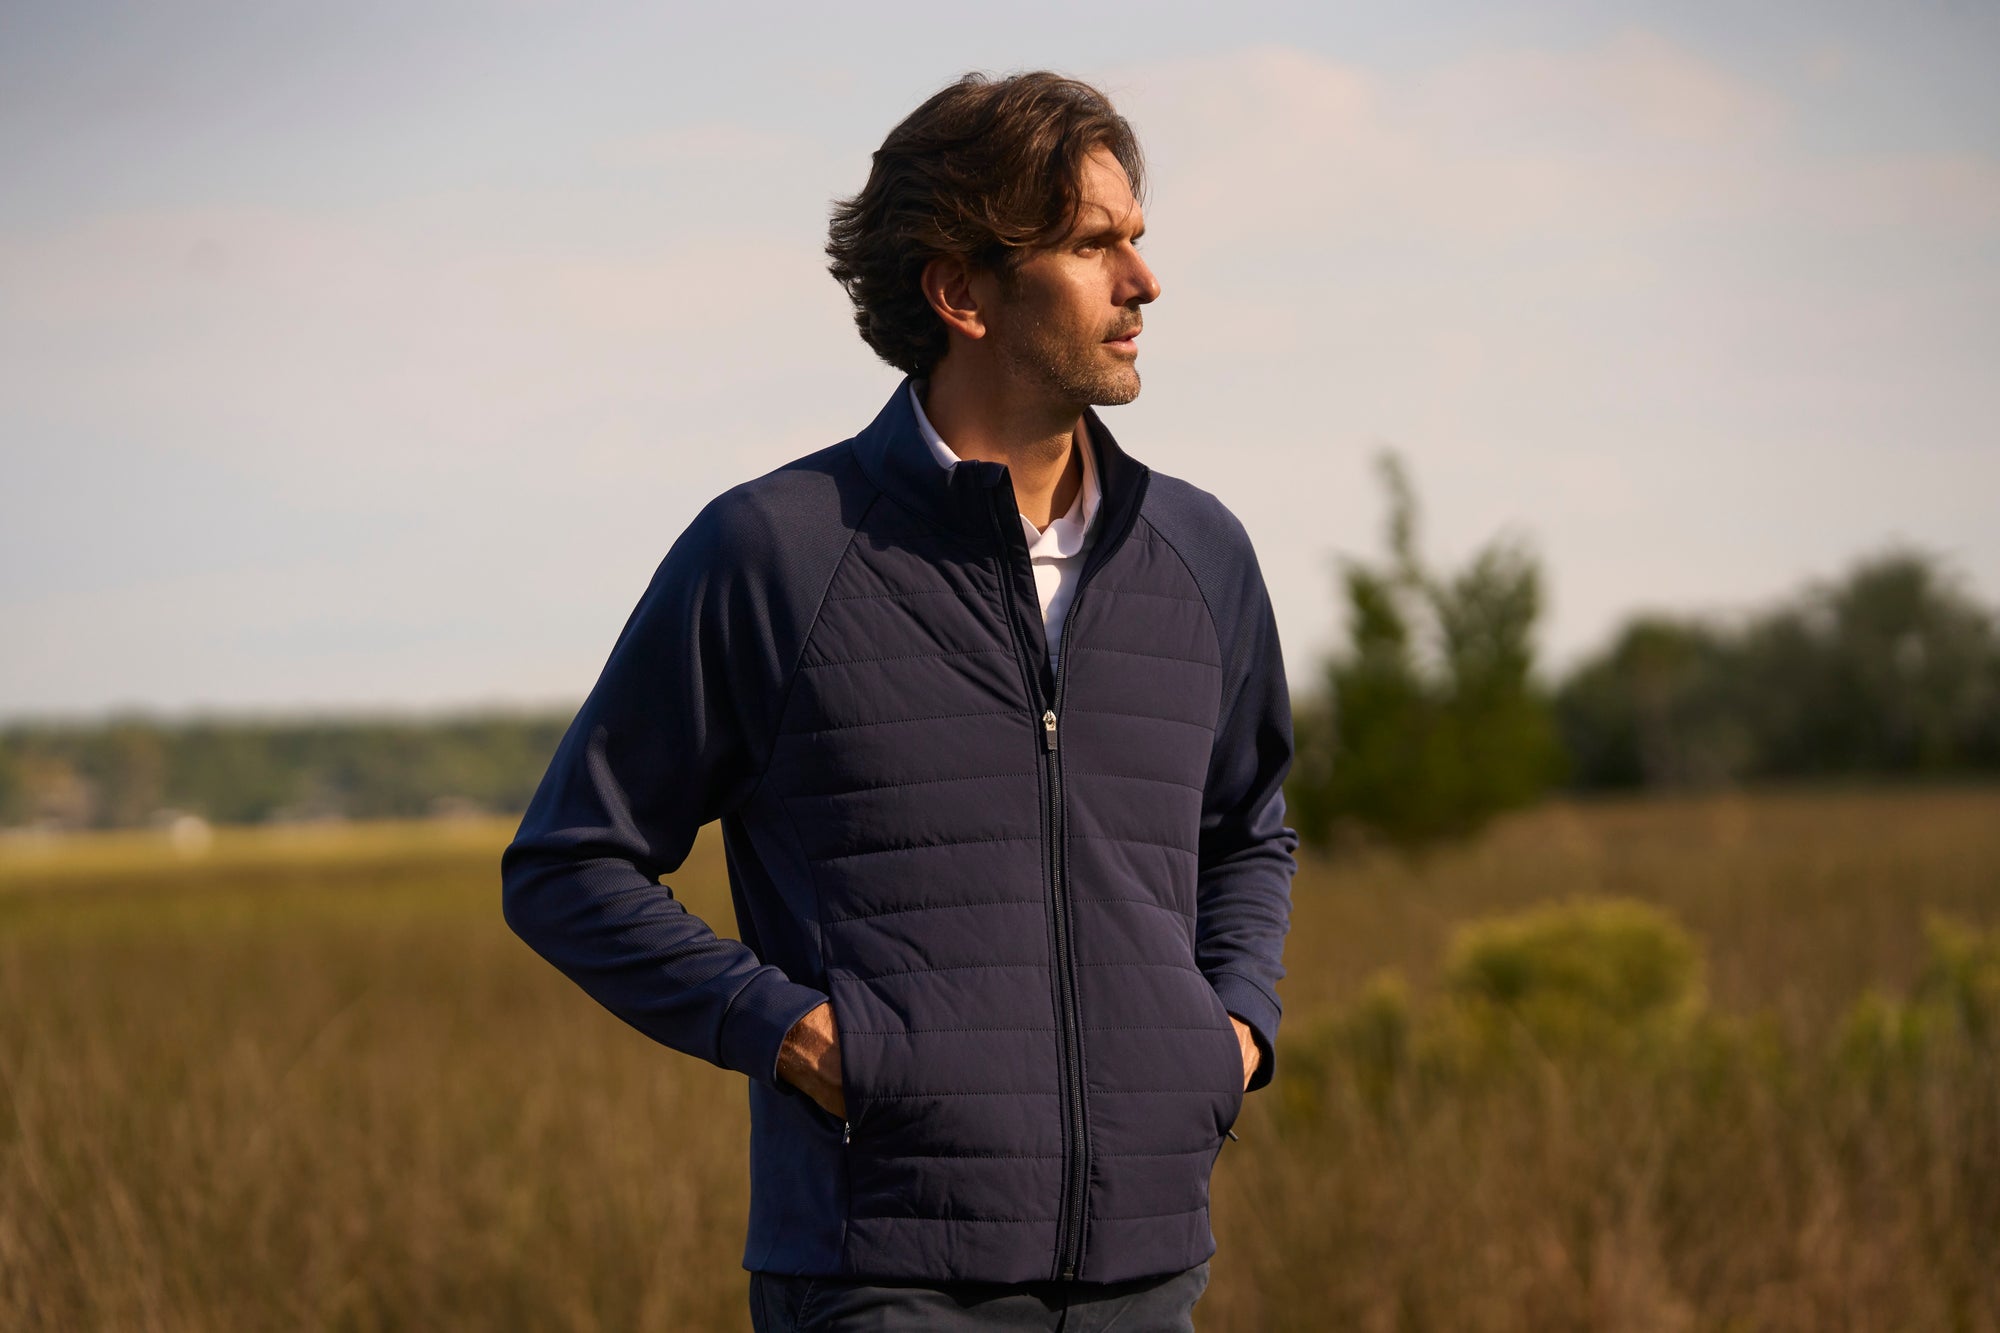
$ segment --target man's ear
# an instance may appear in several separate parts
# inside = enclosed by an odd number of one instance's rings
[[[928,302],[949,330],[970,339],[981,339],[987,334],[987,324],[976,287],[984,285],[976,283],[972,267],[962,257],[938,256],[927,263],[920,277],[921,289]]]

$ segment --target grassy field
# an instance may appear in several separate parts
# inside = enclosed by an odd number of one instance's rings
[[[1279,1081],[1251,1099],[1214,1180],[1220,1253],[1199,1315],[1204,1330],[2000,1330],[2000,791],[1758,796],[1541,808],[1426,863],[1307,861],[1297,882]],[[500,917],[496,857],[511,827],[476,824],[224,832],[198,857],[144,835],[0,847],[0,1328],[15,1330],[733,1329],[747,1327],[740,1256],[746,1100],[740,1079],[657,1047],[598,1008],[512,936]],[[720,847],[710,830],[675,885],[713,923],[728,921]],[[1630,900],[1644,908],[1519,917],[1526,908],[1580,898]]]

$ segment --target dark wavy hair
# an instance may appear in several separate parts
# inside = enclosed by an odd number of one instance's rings
[[[934,256],[960,256],[1007,279],[1028,248],[1053,243],[1069,231],[1081,203],[1081,167],[1090,152],[1107,149],[1124,168],[1136,198],[1143,190],[1145,167],[1135,133],[1102,93],[1087,84],[1042,70],[997,79],[971,72],[934,94],[892,130],[872,158],[871,174],[860,193],[834,204],[826,249],[831,274],[847,290],[861,337],[887,362],[910,375],[927,376],[948,350],[946,329],[919,289],[920,274]]]

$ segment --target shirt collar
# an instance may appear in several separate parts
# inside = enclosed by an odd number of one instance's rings
[[[1100,505],[1101,495],[1088,429],[1080,417],[1074,441],[1081,447],[1082,480],[1078,493],[1067,512],[1051,521],[1046,529],[1039,529],[1024,515],[1020,515],[1031,557],[1067,557],[1079,553],[1088,542],[1091,524]],[[909,390],[918,429],[940,466],[948,471],[962,461],[945,442],[928,419],[913,381]]]

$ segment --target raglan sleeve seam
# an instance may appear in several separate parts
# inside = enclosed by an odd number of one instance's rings
[[[756,1037],[755,1051],[741,1057],[751,1066],[752,1076],[783,1091],[788,1090],[776,1070],[785,1037],[799,1020],[830,998],[823,991],[768,972],[752,977],[730,997],[719,1019],[719,1035],[746,1027]],[[786,673],[779,684],[756,780],[745,794],[739,806],[750,805],[767,780],[778,749],[777,743],[792,693],[803,670],[804,660],[834,583],[880,493],[870,497],[828,569]]]
[[[1282,826],[1282,777],[1274,766],[1283,741],[1284,765],[1289,766],[1289,709],[1280,684],[1256,690],[1254,650],[1258,636],[1272,631],[1268,596],[1246,530],[1211,496],[1235,537],[1222,552],[1233,562],[1215,581],[1221,588],[1243,587],[1250,595],[1228,634],[1208,585],[1180,545],[1155,523],[1154,529],[1182,561],[1201,596],[1217,643],[1223,674],[1209,775],[1204,791],[1204,825],[1213,818],[1229,845],[1212,855],[1211,832],[1204,829],[1197,885],[1197,963],[1230,1012],[1251,1026],[1262,1056],[1248,1090],[1265,1086],[1275,1073],[1275,1036],[1281,1010],[1272,982],[1283,976],[1282,941],[1288,930],[1296,834]],[[1217,763],[1232,775],[1226,796],[1237,808],[1212,808],[1208,802],[1217,795]],[[1245,703],[1255,695],[1260,710],[1245,716]],[[1269,790],[1261,803],[1245,804],[1264,788]],[[1281,663],[1273,660],[1263,669],[1281,674]]]
[[[770,720],[763,755],[756,780],[743,799],[745,805],[753,801],[767,779],[777,751],[777,742],[792,693],[802,672],[804,661],[833,585],[873,507],[880,495],[873,495],[848,533],[839,555],[831,562],[789,667],[780,683],[776,705]]]
[[[741,807],[769,765],[776,744],[761,733],[786,648],[770,637],[803,618],[805,606],[784,607],[783,578],[800,576],[774,561],[773,528],[760,530],[739,496],[709,502],[676,540],[622,629],[598,680],[558,748],[502,861],[502,914],[520,937],[613,1013],[661,1043],[765,1082],[775,1081],[776,1053],[795,1018],[827,998],[738,940],[722,936],[686,908],[661,877],[683,865],[701,825]],[[826,547],[848,548],[837,532],[826,532]]]

